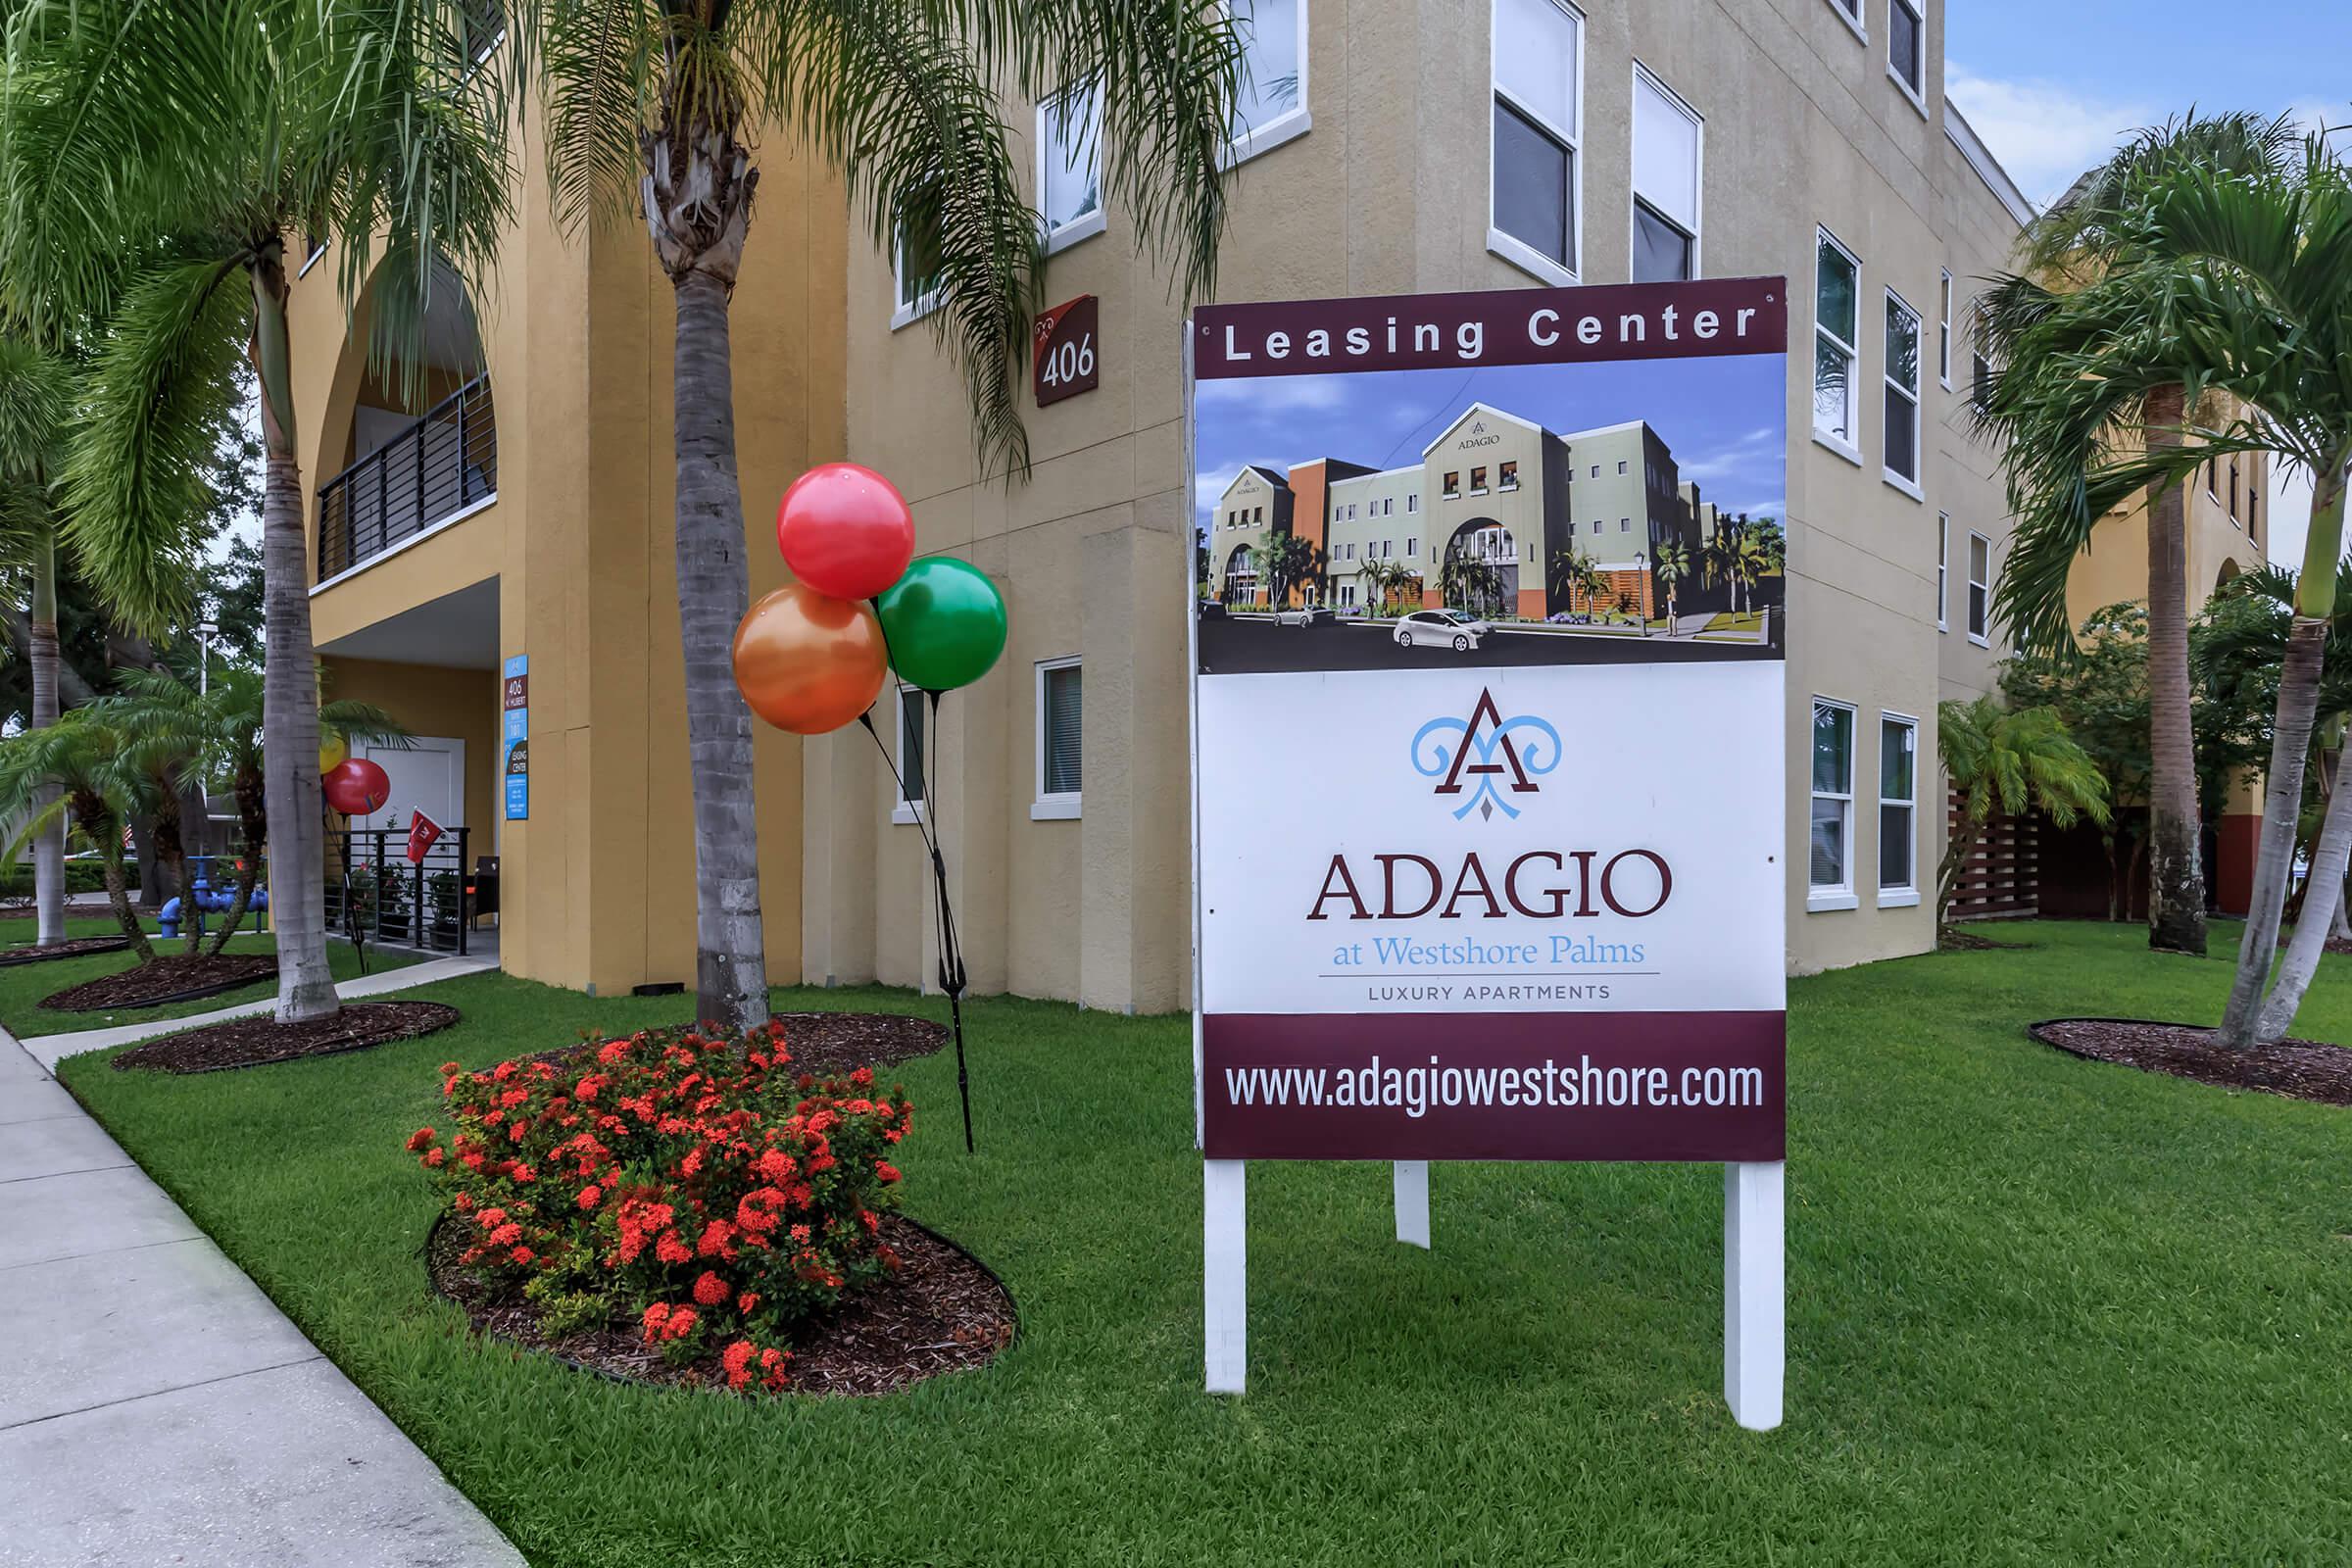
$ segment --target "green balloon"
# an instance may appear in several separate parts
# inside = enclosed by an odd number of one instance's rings
[[[1008,632],[1004,597],[984,572],[965,561],[948,557],[926,557],[913,562],[899,581],[875,601],[893,666],[903,680],[925,690],[944,691],[967,685],[988,672],[1003,652]]]

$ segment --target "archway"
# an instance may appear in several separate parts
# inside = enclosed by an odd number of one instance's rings
[[[1499,618],[1512,614],[1518,604],[1520,566],[1516,541],[1508,528],[1489,516],[1466,520],[1446,542],[1441,586],[1448,604],[1484,617]]]
[[[1237,545],[1227,560],[1222,580],[1222,601],[1229,607],[1255,603],[1258,592],[1258,573],[1254,554],[1248,545]]]

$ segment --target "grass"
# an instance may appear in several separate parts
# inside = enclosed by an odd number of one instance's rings
[[[962,1154],[949,1056],[906,1070],[921,1113],[903,1159],[908,1210],[959,1239],[1004,1275],[1023,1312],[1023,1337],[996,1366],[875,1402],[751,1401],[616,1387],[470,1338],[458,1311],[426,1295],[417,1254],[434,1204],[400,1139],[435,1114],[434,1063],[484,1064],[597,1023],[614,1029],[681,1015],[677,999],[595,1001],[490,974],[422,989],[467,1013],[458,1030],[360,1054],[195,1079],[114,1073],[80,1055],[64,1076],[149,1170],[538,1564],[1004,1563],[1953,1564],[2340,1563],[2352,1557],[2352,1113],[2082,1062],[2027,1041],[2026,1021],[2068,1012],[2216,1018],[2230,966],[2149,955],[2135,927],[2003,925],[2032,951],[1940,954],[1807,978],[1791,984],[1788,1426],[1765,1436],[1736,1429],[1720,1401],[1721,1178],[1712,1166],[1447,1165],[1434,1177],[1435,1252],[1395,1245],[1384,1166],[1260,1163],[1251,1170],[1250,1394],[1223,1400],[1200,1392],[1200,1164],[1192,1146],[1188,1024],[999,999],[968,1006],[978,1157]],[[2328,958],[2296,1032],[2352,1042],[2352,960]],[[936,1000],[864,990],[780,992],[778,1006],[945,1010]]]
[[[39,1005],[41,999],[87,980],[136,967],[135,955],[122,951],[0,967],[0,1022],[21,1039],[107,1027],[122,1023],[185,1016],[274,996],[277,982],[265,980],[212,997],[157,1006],[118,1008],[100,1011],[52,1010]],[[411,951],[370,946],[366,956],[368,972],[408,966],[428,956]],[[359,954],[346,942],[331,939],[327,945],[330,970],[338,982],[360,974]],[[274,936],[244,929],[223,950],[228,955],[273,954]],[[70,918],[67,931],[73,936],[119,934],[121,926],[111,916],[96,920]],[[184,943],[150,935],[158,957],[184,953]],[[31,922],[0,922],[0,940],[8,940],[7,926],[22,923],[29,940]]]

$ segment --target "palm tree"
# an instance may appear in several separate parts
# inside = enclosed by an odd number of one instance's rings
[[[1358,572],[1372,598],[1371,609],[1374,614],[1386,614],[1410,596],[1417,601],[1421,578],[1417,566],[1407,559],[1390,558],[1359,563]]]
[[[25,583],[32,729],[43,729],[58,719],[60,656],[57,608],[56,532],[53,492],[61,437],[68,423],[71,370],[66,361],[19,333],[0,334],[0,563],[20,569]],[[37,944],[45,946],[67,941],[65,918],[65,824],[53,815],[33,840]],[[45,810],[55,798],[53,792],[34,801],[35,809]]]
[[[154,953],[128,895],[123,843],[130,813],[148,801],[148,780],[128,756],[129,735],[93,705],[73,710],[46,727],[30,729],[0,743],[0,814],[24,814],[26,820],[5,852],[15,856],[26,840],[60,823],[69,824],[99,857],[112,909],[141,963],[152,960]]]
[[[2230,174],[2276,170],[2292,140],[2288,121],[2239,113],[2202,119],[2193,114],[2132,136],[2104,163],[2083,175],[2020,237],[2021,273],[1998,279],[1984,299],[1979,327],[1992,361],[2021,371],[2014,397],[2006,374],[1996,374],[1978,417],[2001,439],[2019,550],[2034,550],[2039,535],[2061,550],[2083,533],[2072,487],[2093,449],[2051,444],[2052,390],[2031,362],[2055,346],[2044,326],[2058,298],[2148,261],[2145,209],[2166,175],[2184,167],[2202,166]],[[2146,495],[2152,766],[2148,792],[2151,947],[2201,955],[2206,951],[2205,899],[2188,666],[2184,483],[2153,485]],[[2179,448],[2188,405],[2187,376],[2167,341],[2155,338],[2142,365],[2106,365],[2100,389],[2077,388],[2077,395],[2114,409],[2097,426],[2067,419],[2064,435],[2086,433],[2098,445],[2136,437],[2152,451]],[[2061,587],[2053,602],[2044,573],[2020,577],[2021,595],[2004,597],[2001,608],[2026,638],[2070,647],[2071,623]],[[2040,592],[2031,603],[2021,593],[2028,582]]]
[[[1555,553],[1552,559],[1553,578],[1556,593],[1573,605],[1575,597],[1582,593],[1589,611],[1610,590],[1609,580],[1594,561],[1571,545]]]
[[[1688,549],[1680,540],[1662,541],[1656,548],[1653,559],[1653,570],[1658,581],[1664,586],[1668,607],[1667,627],[1670,636],[1676,628],[1677,585],[1691,570],[1691,560]]]
[[[767,1016],[749,713],[731,678],[730,641],[750,598],[733,423],[728,311],[753,215],[757,128],[773,125],[839,172],[867,217],[875,242],[902,260],[936,340],[963,368],[983,462],[1007,475],[1028,470],[1017,382],[1044,278],[1040,217],[1023,195],[999,93],[1039,101],[1066,88],[1059,114],[1099,113],[1100,184],[1150,252],[1178,269],[1188,296],[1209,288],[1226,213],[1222,179],[1243,40],[1225,8],[1124,0],[892,0],[811,6],[791,0],[545,0],[520,12],[525,47],[514,52],[546,105],[549,181],[559,222],[574,230],[593,215],[641,217],[674,295],[675,558],[694,802],[700,1013],[746,1027]]]
[[[292,395],[285,235],[306,233],[335,248],[337,285],[348,308],[371,304],[370,360],[416,387],[428,307],[486,270],[511,213],[505,82],[477,65],[479,5],[454,0],[386,5],[324,0],[210,0],[204,5],[156,5],[134,0],[27,0],[13,8],[6,34],[6,98],[0,102],[0,286],[24,310],[84,318],[107,303],[121,256],[137,257],[93,368],[89,405],[65,466],[66,531],[99,589],[143,631],[172,621],[191,577],[164,530],[203,510],[202,464],[242,355],[258,373],[267,474],[262,510],[266,579],[266,796],[281,840],[270,846],[271,902],[280,952],[279,1021],[330,1016],[337,1006],[324,949],[322,829],[302,491]]]
[[[164,671],[125,671],[120,695],[94,704],[119,715],[125,728],[140,737],[131,750],[132,761],[151,772],[172,771],[181,785],[195,790],[229,793],[235,802],[244,851],[232,903],[211,944],[210,952],[220,953],[250,907],[262,847],[270,841],[267,677],[246,667],[231,665],[215,674],[203,692]],[[319,731],[346,741],[405,742],[410,734],[388,711],[369,704],[335,700],[318,705]],[[186,923],[193,951],[195,922],[191,916]]]
[[[1967,704],[1947,700],[1938,707],[1938,749],[1949,787],[1963,797],[1961,819],[1949,833],[1938,874],[1936,917],[1939,934],[1948,923],[1949,906],[1962,867],[1994,810],[2013,816],[2032,807],[2043,812],[2060,828],[2070,828],[2083,815],[2102,826],[2110,819],[2106,783],[2094,762],[2071,737],[2057,711],[2048,707],[2006,710],[1988,696]]]
[[[2052,302],[2036,331],[2036,353],[2003,371],[1999,391],[2034,427],[2079,458],[2060,497],[2036,502],[2050,515],[2029,551],[2024,535],[2003,570],[2001,600],[2029,618],[2062,589],[2065,568],[2098,515],[2143,491],[2180,484],[2212,455],[2262,451],[2314,476],[2310,521],[2279,680],[2265,812],[2249,911],[2220,1038],[2234,1047],[2275,1041],[2290,1021],[2300,989],[2271,984],[2298,832],[2298,816],[2343,548],[2347,468],[2352,466],[2352,174],[2315,132],[2297,162],[2245,173],[2185,164],[2153,180],[2141,205],[2132,263]],[[2225,409],[2227,421],[2186,427],[2195,444],[2146,443],[2140,451],[2103,451],[2099,433],[2142,404],[2148,365],[2168,365],[2189,391],[2184,407]]]

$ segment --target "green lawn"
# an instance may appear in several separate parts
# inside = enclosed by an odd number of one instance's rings
[[[435,1062],[482,1064],[603,1026],[679,1017],[679,999],[595,1001],[489,974],[426,989],[467,1012],[459,1030],[356,1055],[192,1079],[117,1073],[77,1056],[64,1074],[140,1160],[539,1564],[1036,1563],[1765,1564],[2330,1563],[2352,1558],[2352,1112],[2219,1090],[2065,1057],[2023,1037],[2027,1020],[2068,1012],[2215,1017],[2229,966],[2150,956],[2137,929],[2045,923],[1998,928],[2034,951],[1936,955],[1799,980],[1791,989],[1788,1426],[1767,1436],[1738,1430],[1720,1401],[1721,1177],[1714,1166],[1447,1166],[1435,1176],[1435,1252],[1394,1244],[1385,1166],[1259,1164],[1251,1173],[1250,1394],[1236,1401],[1200,1392],[1200,1165],[1191,1144],[1188,1024],[1001,1000],[968,1007],[979,1156],[961,1152],[949,1056],[905,1073],[923,1110],[903,1160],[908,1210],[958,1238],[1003,1274],[1022,1309],[1023,1337],[997,1365],[876,1402],[755,1401],[621,1388],[471,1339],[458,1311],[427,1297],[417,1254],[434,1203],[400,1138],[435,1113]],[[2352,1042],[2352,961],[2328,959],[2298,1032]],[[945,1007],[869,990],[779,993],[779,1006]]]
[[[179,1017],[270,997],[275,994],[275,981],[264,981],[208,998],[164,1005],[91,1012],[53,1010],[39,1006],[40,1000],[80,982],[136,966],[135,955],[124,951],[0,967],[0,1022],[21,1039],[153,1019]],[[368,972],[404,967],[427,956],[407,950],[369,946],[366,956]],[[330,969],[339,981],[360,973],[359,954],[346,942],[330,939],[327,945]],[[232,939],[225,951],[230,954],[267,954],[274,952],[274,935],[245,929]],[[117,934],[122,927],[110,916],[99,920],[73,919],[68,922],[69,936]],[[149,936],[158,956],[184,953],[183,943],[155,936]],[[31,922],[24,922],[27,941]]]

